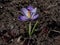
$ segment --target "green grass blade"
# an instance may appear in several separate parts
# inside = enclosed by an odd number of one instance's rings
[[[34,32],[36,27],[38,23],[38,22],[37,20],[32,30],[31,34],[33,34],[33,32]]]

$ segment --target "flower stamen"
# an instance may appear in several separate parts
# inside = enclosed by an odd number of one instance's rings
[[[31,18],[31,14],[29,10],[28,12],[28,16],[26,17]]]

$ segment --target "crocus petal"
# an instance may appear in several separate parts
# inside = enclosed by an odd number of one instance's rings
[[[31,11],[31,15],[35,16],[34,15],[36,14],[37,8],[35,8]]]
[[[37,19],[39,15],[37,15],[39,14],[35,15],[32,17],[31,18],[32,20]]]
[[[31,11],[33,10],[33,7],[31,5],[26,8]]]
[[[22,8],[21,10],[23,15],[27,16],[28,18],[28,10],[26,8]]]
[[[25,16],[19,16],[18,19],[22,21],[27,21],[29,19]]]

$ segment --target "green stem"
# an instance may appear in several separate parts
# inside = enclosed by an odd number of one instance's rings
[[[29,24],[29,33],[28,31],[30,37],[31,35],[31,21]]]
[[[38,22],[37,20],[32,30],[31,35],[32,35],[35,30],[36,27],[38,23]]]

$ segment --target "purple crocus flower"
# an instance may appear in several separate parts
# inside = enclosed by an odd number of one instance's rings
[[[37,8],[33,8],[32,6],[28,6],[27,8],[22,8],[21,11],[23,15],[24,16],[19,16],[18,19],[22,21],[33,20],[37,19],[39,15],[37,13],[36,15]]]

